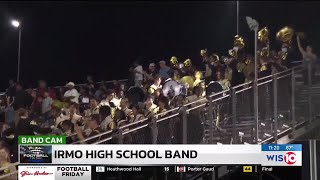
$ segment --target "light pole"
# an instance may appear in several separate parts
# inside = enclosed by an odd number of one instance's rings
[[[237,35],[239,35],[239,0],[237,0]]]
[[[18,55],[17,70],[17,83],[20,79],[20,60],[21,44],[21,29],[20,22],[16,20],[12,20],[11,23],[13,27],[14,25],[14,27],[19,29],[19,40],[18,51]]]
[[[247,16],[246,19],[249,27],[251,31],[254,31],[255,47],[254,49],[255,53],[255,59],[254,66],[255,70],[254,87],[253,85],[254,93],[254,109],[255,125],[256,132],[255,133],[256,139],[256,143],[258,143],[259,136],[259,132],[258,130],[259,126],[258,119],[258,66],[257,57],[258,33],[259,26],[258,22],[250,17]]]

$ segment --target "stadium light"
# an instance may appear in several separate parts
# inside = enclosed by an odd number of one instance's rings
[[[19,28],[19,40],[18,51],[18,55],[17,70],[17,83],[20,79],[20,59],[21,43],[21,27],[20,22],[16,20],[12,20],[11,23],[12,26],[16,28]]]
[[[17,29],[20,25],[20,22],[16,20],[12,20],[11,22],[12,26],[16,27]]]

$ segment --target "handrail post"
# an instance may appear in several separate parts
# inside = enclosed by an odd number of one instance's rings
[[[182,119],[183,123],[182,121],[183,125],[182,123],[183,128],[182,133],[183,133],[182,136],[183,144],[187,144],[187,108],[183,106],[181,107],[182,113]]]
[[[295,88],[296,84],[295,77],[295,69],[293,68],[291,72],[291,109],[292,125],[292,129],[294,132],[295,128],[296,121],[295,112]]]
[[[258,115],[259,110],[258,107],[258,82],[256,81],[254,81],[254,87],[253,85],[254,91],[254,116],[255,126],[255,130],[254,135],[255,143],[258,144],[259,134],[259,124],[258,120],[259,122]]]
[[[209,144],[212,144],[213,142],[213,119],[214,121],[213,114],[213,106],[212,97],[210,96],[208,96],[208,99],[209,103],[208,101],[209,108],[208,112],[209,122]]]
[[[232,130],[233,134],[232,132],[233,136],[233,143],[236,144],[237,142],[236,126],[237,116],[237,105],[236,90],[237,89],[233,88],[231,90],[232,106],[232,118],[233,122],[232,120],[233,128],[232,126],[233,132]]]
[[[307,70],[308,72],[308,110],[309,116],[308,114],[309,119],[309,123],[311,123],[312,119],[312,98],[311,94],[312,80],[312,65],[309,61]]]
[[[278,132],[277,133],[278,127],[278,101],[277,84],[277,77],[275,74],[273,77],[273,101],[274,123],[273,133],[274,139],[274,143],[277,144],[278,136],[277,138]]]
[[[153,116],[153,119],[152,117],[150,125],[152,136],[152,144],[157,144],[158,131],[157,124],[157,120],[155,116]]]

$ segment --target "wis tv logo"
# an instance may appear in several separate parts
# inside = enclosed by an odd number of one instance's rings
[[[295,164],[297,160],[296,154],[293,152],[288,152],[284,155],[266,155],[268,161],[284,162],[289,165]]]

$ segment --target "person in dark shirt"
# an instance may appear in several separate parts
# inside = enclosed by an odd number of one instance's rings
[[[31,105],[29,101],[31,94],[30,96],[27,92],[23,90],[23,88],[22,84],[18,82],[16,85],[16,92],[14,98],[13,106],[15,111],[21,108],[26,108]],[[31,102],[32,104],[32,101]]]
[[[102,131],[100,127],[100,116],[97,114],[92,114],[90,118],[88,124],[89,128],[93,131],[86,137],[84,136],[82,132],[82,130],[76,123],[74,127],[78,137],[82,144],[91,144],[96,142],[100,140],[101,140],[101,136],[85,141],[83,141],[87,138],[93,137],[102,133]]]
[[[17,123],[16,132],[17,136],[22,135],[34,135],[34,124],[33,126],[31,122],[32,120],[33,119],[29,118],[28,113],[26,109],[19,109],[18,112],[19,119]]]
[[[6,107],[5,112],[6,121],[10,126],[12,128],[16,127],[15,126],[15,115],[13,107],[14,99],[16,91],[15,82],[13,80],[9,80],[9,86],[6,92],[6,98],[4,103]]]
[[[6,91],[7,103],[8,106],[13,103],[16,90],[15,83],[13,80],[9,80],[9,86]]]

